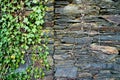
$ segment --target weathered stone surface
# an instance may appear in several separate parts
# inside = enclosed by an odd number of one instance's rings
[[[70,3],[67,1],[57,1],[55,2],[57,7],[57,5],[65,5]]]
[[[54,59],[59,60],[64,60],[68,58],[71,58],[71,55],[67,54],[62,54],[64,55],[54,55]]]
[[[119,7],[120,1],[118,0],[56,0],[55,3],[55,15],[52,11],[53,6],[49,7],[48,12],[49,10],[50,14],[48,13],[46,18],[47,26],[51,26],[52,28],[53,23],[50,22],[54,22],[54,37],[50,36],[50,37],[54,38],[54,41],[50,43],[52,44],[50,45],[54,44],[53,49],[50,48],[53,53],[54,63],[55,70],[55,75],[58,74],[55,77],[55,80],[119,80],[120,71],[119,70],[119,65],[120,61],[118,57],[119,52],[120,48],[120,42],[119,44],[120,38],[119,34],[120,30],[120,21],[119,17],[120,11],[120,5]],[[69,77],[71,74],[71,77],[74,73],[67,71],[71,70],[75,66],[76,66],[78,70],[77,78],[78,79]],[[99,45],[89,45],[93,42]],[[66,74],[70,73],[70,75]],[[96,78],[94,77],[96,74]],[[113,47],[110,46],[115,46]]]
[[[98,12],[99,8],[93,8],[93,7],[88,5],[86,6],[82,5],[85,3],[81,4],[70,4],[64,7],[63,12],[64,15],[73,15],[71,16],[78,14],[95,14],[99,12],[99,10]],[[96,7],[97,7],[97,6],[96,5]]]
[[[113,64],[114,70],[115,70],[120,72],[120,64],[113,63],[115,64]]]
[[[73,0],[73,3],[79,4],[82,3],[82,0]]]
[[[110,54],[118,54],[119,53],[117,49],[114,47],[106,46],[102,46],[93,44],[91,45],[90,46],[92,50],[102,51],[103,53]]]
[[[90,77],[87,77],[83,78],[79,78],[76,80],[92,80],[94,79]]]
[[[63,8],[55,8],[55,13],[63,13]]]
[[[82,55],[78,54],[80,55],[75,55],[75,58],[78,60],[76,62],[84,61],[88,62],[97,61],[95,57],[93,56],[91,56],[87,54],[88,55],[82,54],[84,55],[80,54]],[[76,54],[77,54],[77,53],[76,52]]]
[[[101,78],[100,77],[98,78],[93,79],[96,80],[119,80],[119,78],[103,78],[105,77]]]
[[[110,22],[118,24],[120,24],[120,15],[103,15],[105,16],[101,16]]]
[[[102,36],[94,36],[94,39],[98,39],[96,40],[100,39],[102,41],[120,41],[120,35],[109,35],[105,36],[101,35]]]
[[[56,60],[55,61],[55,65],[56,67],[60,66],[64,67],[68,67],[72,66],[73,68],[75,61],[73,60],[64,60],[66,61],[62,60],[64,61]]]
[[[69,80],[66,78],[56,78],[56,80]]]
[[[98,51],[94,51],[94,53],[92,53],[92,56],[98,58],[99,61],[102,61],[100,60],[105,61],[113,61],[117,55],[116,54],[108,55],[110,54],[105,54],[102,52]]]
[[[54,49],[59,50],[66,50],[67,51],[68,50],[72,50],[73,48],[76,49],[81,49],[83,47],[81,45],[73,44],[62,44],[54,46],[57,47]]]
[[[39,80],[53,80],[53,76],[46,76],[42,79],[36,79]]]
[[[55,75],[57,77],[63,77],[72,78],[76,78],[77,76],[77,68],[75,67],[68,67],[66,68],[62,67],[58,67],[56,70]]]
[[[96,62],[86,62],[88,61],[84,62],[81,61],[81,62],[74,64],[82,70],[95,70],[108,69],[114,69],[113,64],[114,63],[110,63]]]
[[[51,67],[52,66],[54,65],[52,56],[48,56],[48,58],[47,59]]]
[[[78,75],[79,79],[81,77],[92,77],[92,74],[90,73],[85,72],[87,73],[79,73]]]
[[[71,4],[70,4],[66,6],[65,6],[63,10],[63,13],[67,15],[79,14],[81,12],[77,10],[79,10],[79,6]]]
[[[112,79],[115,80],[113,79],[118,80],[116,79],[120,78],[120,74],[118,73],[113,73],[109,70],[101,70],[100,73],[96,74],[94,77],[95,80],[110,80]]]
[[[75,44],[73,43],[80,44],[90,44],[91,43],[93,39],[90,37],[77,38],[67,37],[62,37],[64,38],[60,41],[63,43],[71,43]]]
[[[62,26],[54,25],[54,27],[53,28],[58,31],[58,30],[62,30],[66,28],[66,26]]]
[[[97,24],[99,23],[92,24],[88,24],[82,25],[79,23],[78,25],[78,23],[74,25],[70,25],[72,26],[68,29],[70,30],[73,31],[83,30],[81,29],[86,30],[91,30],[98,31],[98,33],[101,32],[120,32],[120,27],[118,26],[113,25],[109,24],[106,25],[102,24],[104,25],[100,25],[104,22],[100,22],[102,23]],[[92,22],[96,22],[94,21],[91,21],[88,23]],[[104,23],[106,24],[107,23],[109,22]],[[98,20],[98,22],[99,22],[99,21]],[[114,28],[114,26],[115,26],[115,27]]]
[[[55,53],[58,54],[63,54],[68,52],[65,50],[55,50]]]
[[[116,59],[116,63],[120,64],[120,57],[119,55]]]

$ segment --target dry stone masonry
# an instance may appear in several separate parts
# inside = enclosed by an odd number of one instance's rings
[[[43,31],[45,32],[44,35],[48,35],[49,39],[48,44],[50,55],[48,56],[48,60],[51,66],[50,71],[46,71],[46,75],[44,79],[42,80],[120,80],[120,0],[50,0],[46,3],[47,9],[47,10],[45,18],[45,22]],[[25,70],[30,64],[31,63],[30,56],[26,55],[25,59],[26,63],[24,65],[20,65],[20,68],[17,69],[16,72],[20,72]],[[27,15],[32,11],[27,10],[24,15]],[[44,43],[44,38],[42,42]]]
[[[120,80],[120,4],[119,6],[120,2],[119,0],[49,0],[47,4],[48,8],[45,19],[45,25],[47,30],[50,30],[49,36],[50,38],[49,42],[50,50],[50,55],[48,58],[49,61],[51,66],[51,69],[47,74],[44,80]]]

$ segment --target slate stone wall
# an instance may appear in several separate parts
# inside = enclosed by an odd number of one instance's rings
[[[55,70],[54,79],[57,80],[119,80],[120,78],[120,52],[120,14],[120,1],[110,0],[55,0],[55,2],[54,9],[55,7],[54,17],[55,23],[53,28],[54,30],[54,53],[53,57],[54,63],[54,72]]]
[[[120,2],[119,0],[47,0],[49,1],[45,4],[48,6],[45,18],[44,31],[46,36],[47,34],[49,38],[48,40],[48,44],[50,55],[48,56],[48,60],[51,66],[51,67],[50,71],[47,71],[46,74],[45,78],[42,80],[120,80],[120,4],[119,6]]]

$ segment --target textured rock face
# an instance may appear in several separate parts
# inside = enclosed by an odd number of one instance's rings
[[[109,54],[118,54],[119,53],[117,49],[114,47],[106,46],[102,46],[93,44],[91,45],[90,46],[92,50],[101,51],[104,53]]]
[[[46,72],[47,73],[44,79],[42,80],[120,80],[120,0],[47,0],[49,1],[45,4],[48,6],[45,18],[44,30],[48,32],[43,33],[45,34],[43,35],[48,35],[49,39],[48,45],[50,54],[48,57],[48,61],[49,61],[51,67],[50,71]],[[16,70],[18,72],[25,71],[28,66],[29,64],[30,66],[30,62],[26,62],[26,64],[19,66],[21,67]],[[27,11],[29,12],[26,11],[25,15],[27,15],[31,12]],[[44,40],[41,42],[45,43]]]
[[[65,67],[67,68],[58,67],[56,70],[55,76],[58,77],[63,77],[75,79],[77,76],[77,68],[75,67]]]
[[[81,13],[77,10],[79,10],[79,6],[71,4],[66,6],[65,6],[63,10],[63,14],[70,15],[77,14]]]
[[[120,14],[120,1],[118,0],[56,0],[55,3],[55,23],[54,27],[55,31],[55,41],[54,46],[55,50],[53,58],[54,58],[55,62],[55,73],[55,79],[58,80],[115,80],[120,79],[119,73],[120,65],[119,66],[120,60],[119,54],[120,46],[120,18],[119,20]],[[76,67],[77,69],[77,76],[73,76],[76,78],[69,77],[74,74],[69,73],[69,70],[73,70],[73,73],[75,73],[76,71],[74,72],[73,67]],[[62,74],[59,73],[64,73]]]

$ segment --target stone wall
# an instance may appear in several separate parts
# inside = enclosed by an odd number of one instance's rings
[[[120,14],[120,5],[119,7],[120,1],[116,0],[55,0],[55,4],[54,6],[55,10],[54,14],[55,14],[54,18],[55,22],[53,29],[54,29],[54,51],[53,55],[54,65],[54,72],[55,70],[54,79],[57,80],[119,80],[120,78],[120,56],[119,58],[120,52]]]
[[[48,6],[45,18],[44,31],[46,35],[48,35],[49,39],[48,44],[50,55],[48,56],[48,60],[51,66],[51,67],[50,71],[47,71],[44,80],[120,80],[120,5],[120,1],[116,0],[54,0],[48,0],[47,6]]]

